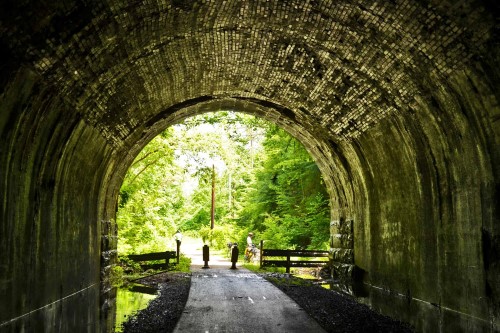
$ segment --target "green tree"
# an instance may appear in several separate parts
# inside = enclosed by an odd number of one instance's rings
[[[179,210],[184,204],[181,185],[183,180],[183,172],[173,162],[174,158],[173,143],[176,139],[173,129],[168,129],[153,140],[144,148],[131,165],[120,190],[119,205],[117,216],[119,235],[118,249],[120,253],[125,254],[133,252],[156,251],[164,251],[178,223],[176,217]]]
[[[260,233],[262,238],[277,247],[318,248],[326,248],[328,239],[329,214],[328,197],[318,168],[303,146],[283,130],[276,126],[269,126],[263,144],[264,149],[263,158],[256,172],[256,180],[254,186],[248,191],[246,200],[248,204],[242,210],[240,223],[241,227],[246,224],[248,229],[252,229]]]
[[[162,251],[171,244],[172,236],[176,229],[189,230],[203,234],[215,246],[225,246],[227,241],[244,242],[247,232],[251,230],[257,233],[256,239],[267,239],[273,247],[325,248],[328,239],[329,211],[327,196],[319,169],[301,144],[281,129],[258,118],[232,112],[206,113],[187,119],[182,123],[169,128],[147,145],[132,164],[120,190],[119,207],[117,218],[119,229],[119,250],[121,254],[133,252]],[[216,172],[216,196],[215,211],[216,229],[209,231],[210,220],[212,169],[214,165]]]

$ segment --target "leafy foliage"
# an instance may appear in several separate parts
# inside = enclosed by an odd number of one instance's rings
[[[318,168],[302,145],[279,127],[250,116],[229,112],[220,112],[202,115],[187,119],[184,123],[172,126],[148,144],[132,164],[121,188],[117,218],[119,229],[119,254],[161,251],[174,247],[172,236],[177,229],[196,232],[215,248],[224,249],[228,241],[246,244],[245,237],[250,230],[257,234],[253,241],[266,240],[266,247],[281,248],[308,248],[323,249],[327,247],[329,219],[328,197]],[[210,230],[212,181],[215,177],[216,200],[215,205],[215,229]]]
[[[119,204],[117,219],[119,230],[119,236],[118,251],[122,254],[158,251],[165,251],[165,244],[169,243],[178,223],[173,212],[181,213],[184,205],[184,199],[180,185],[183,181],[184,174],[182,169],[174,163],[174,143],[177,138],[175,132],[170,128],[154,139],[137,157],[131,166],[125,178],[120,191]]]
[[[192,259],[186,256],[181,253],[180,257],[179,258],[179,264],[175,265],[174,267],[174,271],[185,272],[190,272],[191,260]]]
[[[279,248],[313,248],[317,249],[326,248],[328,236],[329,214],[328,197],[318,168],[303,146],[281,129],[275,126],[270,126],[263,144],[265,153],[257,171],[255,185],[249,191],[246,199],[247,204],[241,213],[240,225],[249,224],[248,228],[259,232],[261,238],[267,241],[266,247]]]

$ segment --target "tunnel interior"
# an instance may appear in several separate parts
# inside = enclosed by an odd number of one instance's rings
[[[0,4],[0,132],[1,254],[0,297],[0,328],[9,331],[50,329],[105,331],[110,323],[105,315],[108,273],[116,257],[116,202],[122,179],[138,152],[166,127],[195,114],[226,109],[258,115],[283,127],[304,144],[319,166],[331,199],[330,249],[335,274],[347,279],[362,271],[362,282],[371,288],[370,305],[384,313],[414,324],[421,331],[498,330],[500,309],[499,137],[500,133],[499,81],[499,5],[489,1],[325,1],[144,1],[23,1]],[[385,297],[399,300],[388,303],[380,300]]]

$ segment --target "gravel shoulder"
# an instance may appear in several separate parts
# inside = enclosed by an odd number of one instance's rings
[[[368,306],[358,303],[350,297],[334,291],[328,290],[306,280],[297,278],[287,274],[259,274],[272,283],[292,299],[312,317],[328,332],[413,332],[412,328],[407,324],[400,322],[371,310]],[[123,332],[172,332],[182,314],[189,294],[191,275],[187,273],[171,273],[167,272],[144,278],[138,281],[143,284],[156,287],[161,291],[158,297],[150,302],[147,308],[130,317],[128,321],[123,324]]]
[[[413,330],[409,325],[380,314],[372,310],[366,305],[358,303],[351,297],[332,290],[326,289],[307,280],[301,279],[285,274],[265,274],[263,276],[290,297],[323,327],[328,332],[344,333],[361,332],[413,332]]]

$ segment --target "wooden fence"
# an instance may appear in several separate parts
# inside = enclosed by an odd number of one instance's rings
[[[141,264],[140,265],[143,270],[150,269],[167,269],[170,263],[170,259],[177,259],[176,251],[167,251],[163,252],[159,252],[143,254],[136,254],[128,255],[129,259],[136,262],[145,262],[150,261],[165,260],[165,263]]]
[[[260,267],[285,267],[287,273],[290,273],[290,267],[323,267],[328,265],[330,261],[318,260],[290,260],[294,257],[302,258],[306,257],[313,258],[329,257],[329,251],[309,250],[290,250],[268,249],[263,249],[263,244],[261,241],[260,254]],[[264,259],[268,257],[281,257],[287,259],[276,260],[272,260]]]

